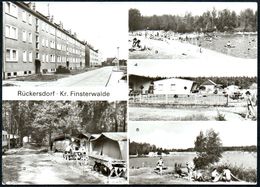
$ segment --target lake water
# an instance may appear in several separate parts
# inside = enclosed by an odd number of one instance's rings
[[[191,43],[197,45],[201,42],[202,47],[226,54],[231,56],[243,58],[252,59],[256,59],[257,57],[257,35],[255,34],[248,34],[244,35],[240,34],[229,34],[225,35],[222,34],[218,35],[210,41],[205,37],[201,38],[198,43],[195,39],[191,40]],[[229,48],[225,47],[225,46],[229,40],[231,44],[231,46],[234,46],[234,48]]]
[[[255,152],[251,152],[231,151],[227,151],[222,154],[222,157],[219,163],[226,163],[235,166],[240,166],[245,168],[249,168],[256,169],[257,167],[257,153]],[[164,157],[163,158],[165,165],[169,167],[174,167],[174,163],[182,164],[182,166],[186,166],[186,162],[192,162],[194,157],[196,156],[196,152],[174,152],[173,155]],[[140,157],[136,158],[130,158],[129,163],[130,161],[130,168],[135,167],[155,167],[157,162],[159,159],[159,157]]]

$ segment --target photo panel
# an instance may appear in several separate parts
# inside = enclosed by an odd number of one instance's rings
[[[129,59],[198,59],[205,60],[205,58],[224,58],[233,57],[249,59],[257,59],[257,3],[253,2],[150,2],[148,10],[146,2],[139,2],[130,5],[129,12],[129,37],[128,41]],[[236,58],[228,58],[231,60]]]
[[[113,102],[101,101],[3,101],[3,105],[2,109],[3,113],[2,148],[3,180],[3,184],[127,184],[128,152],[127,129],[127,105],[126,101],[117,101]]]
[[[129,124],[129,139],[130,143],[129,150],[129,180],[130,184],[173,184],[177,185],[184,184],[195,184],[199,185],[212,184],[234,184],[256,184],[257,178],[257,123],[248,121],[238,123],[230,122],[196,122],[150,121],[143,122],[137,121],[131,121]]]
[[[257,117],[257,61],[251,61],[250,63],[244,62],[238,62],[222,61],[219,63],[209,61],[205,62],[196,59],[186,60],[138,60],[130,60],[128,68],[129,74],[129,120],[134,121],[243,121],[247,120],[256,121]]]

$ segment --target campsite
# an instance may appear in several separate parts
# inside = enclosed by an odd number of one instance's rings
[[[146,76],[131,74],[129,76],[129,116],[131,120],[138,121],[160,120],[187,121],[205,121],[209,120],[213,121],[252,120],[256,120],[257,102],[257,85],[256,77],[192,77],[177,77],[169,78]],[[252,103],[251,118],[247,115],[249,111],[248,106],[248,102]],[[245,94],[249,92],[249,96]]]
[[[3,183],[6,184],[97,184],[126,183],[127,179],[126,172],[127,171],[126,166],[126,133],[111,133],[106,133],[90,135],[91,134],[84,135],[80,134],[81,139],[76,137],[72,138],[69,135],[65,136],[58,136],[53,139],[54,151],[48,151],[48,147],[40,147],[30,143],[26,144],[21,148],[9,149],[3,156]],[[70,150],[70,154],[66,152],[66,147],[73,141],[74,148]],[[112,168],[116,171],[111,174]],[[89,141],[85,141],[90,137]],[[44,178],[48,176],[48,180]]]
[[[2,159],[3,163],[3,184],[109,184],[123,184],[127,182],[127,150],[126,117],[126,102],[116,102],[94,101],[83,102],[69,101],[5,101],[3,104],[4,120],[2,133],[4,138],[2,143],[3,153]]]

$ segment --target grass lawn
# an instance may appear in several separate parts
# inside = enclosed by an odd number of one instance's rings
[[[70,70],[70,73],[60,74],[36,74],[28,76],[22,77],[14,78],[14,80],[21,81],[35,81],[33,82],[42,81],[55,81],[59,79],[67,77],[71,75],[75,75],[79,74],[96,69],[98,68],[86,68],[84,69]],[[7,86],[13,86],[11,85],[4,85]]]

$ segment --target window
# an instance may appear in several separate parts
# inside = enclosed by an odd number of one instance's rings
[[[23,42],[26,42],[26,31],[23,31],[22,36]]]
[[[47,62],[49,62],[49,58],[47,53],[45,56],[46,63]]]
[[[55,62],[55,55],[50,55],[50,60],[51,62]]]
[[[36,57],[34,58],[39,59],[40,56],[38,52],[36,52]]]
[[[176,89],[176,84],[171,84],[170,86],[170,90],[173,91],[177,90]]]
[[[50,41],[50,46],[51,48],[55,48],[55,42],[54,41]]]
[[[42,39],[42,45],[44,48],[45,45],[45,41],[43,37]]]
[[[15,27],[8,25],[6,25],[6,37],[14,39],[18,39],[18,29]]]
[[[23,62],[27,62],[27,52],[25,51],[23,51]]]
[[[61,50],[61,44],[57,44],[57,49],[60,50]]]
[[[39,37],[40,36],[36,35],[36,42],[39,42]]]
[[[39,19],[36,18],[36,25],[39,26]]]
[[[29,38],[29,42],[32,43],[32,33],[28,33]]]
[[[18,51],[15,49],[6,49],[6,61],[18,61]]]
[[[22,21],[25,22],[26,22],[26,12],[24,11],[22,11]]]
[[[39,43],[36,43],[36,49],[39,49]]]
[[[32,22],[32,15],[30,14],[28,14],[28,22],[31,26]]]
[[[18,15],[18,10],[17,6],[10,2],[6,2],[5,11],[6,13],[15,17],[19,16]]]
[[[29,62],[32,62],[32,52],[29,52]]]
[[[57,56],[57,62],[61,62],[61,56]]]
[[[158,84],[158,91],[163,91],[163,84]]]
[[[45,54],[42,54],[42,62],[45,62]]]
[[[45,42],[45,46],[48,47],[49,46],[48,39],[46,39]]]

